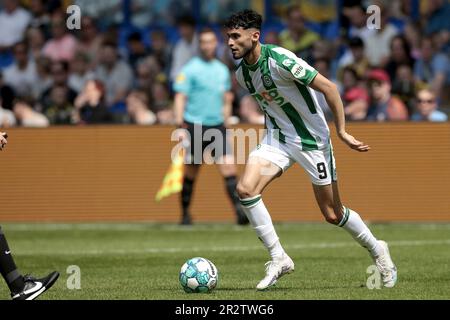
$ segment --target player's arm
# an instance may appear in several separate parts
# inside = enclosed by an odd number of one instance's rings
[[[6,133],[4,132],[0,132],[0,151],[6,146],[7,142],[7,137],[8,137]]]
[[[332,82],[320,74],[317,74],[314,78],[309,85],[311,88],[322,93],[324,96],[329,106],[333,113],[337,133],[340,139],[353,149],[362,152],[368,151],[370,148],[369,146],[357,140],[352,136],[346,132],[345,123],[345,117],[343,104],[338,90],[336,85]]]
[[[233,92],[229,91],[226,91],[224,95],[224,109],[223,107],[224,122],[225,126],[229,125],[229,121],[232,114],[232,104],[234,99],[234,95]]]
[[[184,121],[184,112],[187,100],[187,96],[183,93],[179,92],[175,94],[174,100],[174,104],[175,122],[177,126],[182,126],[182,125]]]

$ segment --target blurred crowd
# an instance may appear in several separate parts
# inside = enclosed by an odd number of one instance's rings
[[[149,125],[174,123],[172,83],[183,65],[198,53],[197,29],[206,22],[196,20],[189,6],[172,8],[177,14],[157,16],[159,1],[127,0],[130,9],[128,22],[122,1],[4,0],[0,8],[0,127],[22,126],[33,127],[111,123]],[[446,0],[419,1],[419,14],[415,17],[410,0],[372,1],[344,1],[342,6],[333,0],[311,0],[306,7],[298,1],[279,1],[285,5],[275,6],[273,12],[279,19],[277,23],[267,24],[263,32],[263,43],[277,44],[294,52],[339,86],[347,119],[353,121],[446,121],[450,106],[450,3]],[[234,104],[232,123],[264,124],[264,117],[255,101],[233,79]],[[233,60],[227,47],[225,34],[217,14],[212,22],[221,42],[216,56],[233,71],[239,61]],[[79,4],[82,14],[79,29],[70,30],[66,23],[68,16],[66,9],[69,4]],[[381,9],[379,28],[368,28],[366,9],[368,4],[377,4]],[[211,12],[217,10],[212,4],[225,1],[208,1]],[[158,24],[158,19],[164,19],[165,25]],[[323,110],[331,120],[330,110]]]

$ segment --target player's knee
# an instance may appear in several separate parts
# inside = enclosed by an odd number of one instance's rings
[[[332,214],[331,215],[327,215],[325,218],[327,222],[334,225],[338,225],[340,221],[337,217],[336,215]]]
[[[239,197],[241,199],[252,197],[258,194],[256,191],[256,188],[250,184],[243,181],[239,181],[239,182],[236,189]]]
[[[338,225],[340,222],[342,218],[343,213],[342,211],[342,207],[335,207],[333,208],[328,208],[328,209],[325,215],[325,218],[327,222],[334,225]]]

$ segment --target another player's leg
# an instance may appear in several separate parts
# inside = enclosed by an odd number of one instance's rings
[[[200,165],[190,164],[186,164],[184,171],[183,184],[181,194],[182,218],[180,223],[183,225],[188,225],[192,224],[192,217],[190,211],[190,207],[193,191],[196,176],[199,170]]]
[[[327,221],[344,229],[363,247],[367,249],[380,272],[384,286],[391,287],[395,285],[397,278],[397,270],[390,256],[387,243],[381,240],[377,240],[365,223],[363,221],[358,213],[342,205],[339,194],[337,182],[326,185],[313,185],[315,196],[322,213]]]
[[[17,300],[33,300],[51,287],[55,283],[59,276],[59,272],[53,272],[46,277],[41,279],[36,279],[30,276],[22,276],[18,270],[12,256],[11,251],[1,228],[0,226],[0,272],[7,284],[11,292],[12,299]]]
[[[245,171],[238,184],[237,189],[240,200],[249,220],[257,235],[269,252],[271,259],[266,265],[266,276],[257,285],[257,290],[263,290],[275,284],[280,276],[294,271],[294,264],[290,257],[286,254],[280,242],[272,222],[271,217],[262,200],[261,193],[267,185],[281,174],[281,169],[270,161],[257,157],[250,157],[249,161],[246,166]]]
[[[237,169],[232,155],[225,155],[220,158],[219,165],[219,170],[222,176],[224,177],[226,189],[229,197],[233,205],[236,214],[237,220],[238,225],[245,225],[249,223],[249,221],[240,203],[238,194],[237,193]]]

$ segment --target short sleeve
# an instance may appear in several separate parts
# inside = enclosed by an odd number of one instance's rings
[[[316,70],[305,61],[297,56],[289,50],[279,47],[272,49],[272,57],[276,60],[278,68],[277,68],[281,76],[287,80],[293,80],[297,81],[306,86],[310,84],[318,73],[318,71]]]

